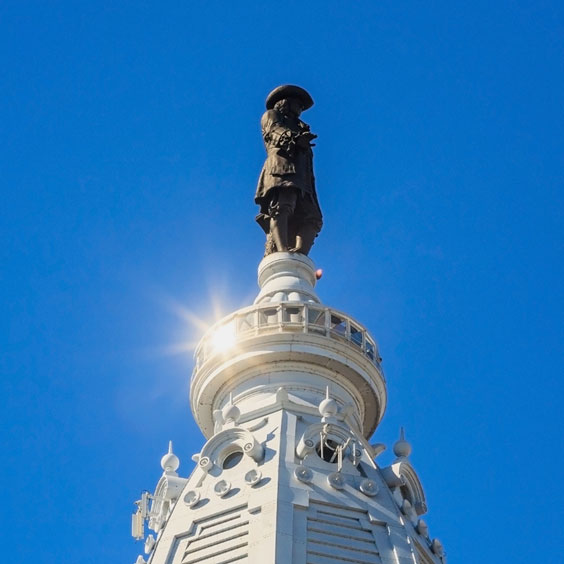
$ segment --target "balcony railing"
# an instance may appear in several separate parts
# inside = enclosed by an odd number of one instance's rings
[[[195,351],[196,370],[212,355],[226,351],[241,340],[257,335],[287,332],[313,334],[336,340],[349,342],[355,346],[375,365],[379,366],[381,361],[376,344],[365,328],[349,317],[335,310],[320,305],[300,302],[281,302],[256,305],[240,310],[221,320],[209,329]]]

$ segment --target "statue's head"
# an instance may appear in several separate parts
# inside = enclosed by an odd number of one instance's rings
[[[274,109],[284,115],[299,117],[303,110],[303,105],[301,101],[297,98],[285,98],[278,101],[274,104]]]
[[[275,107],[276,103],[285,99],[288,100],[293,98],[299,101],[301,105],[300,112],[308,109],[314,104],[313,100],[307,91],[298,86],[292,85],[284,85],[276,88],[269,94],[266,100],[266,109],[272,109]]]

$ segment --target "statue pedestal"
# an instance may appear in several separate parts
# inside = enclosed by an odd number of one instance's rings
[[[258,281],[261,289],[253,304],[259,304],[273,302],[294,301],[316,303],[321,303],[314,289],[316,281],[314,262],[306,256],[299,253],[277,252],[269,255],[262,260],[258,268]]]

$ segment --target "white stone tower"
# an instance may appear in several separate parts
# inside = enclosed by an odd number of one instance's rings
[[[133,517],[133,537],[145,540],[145,554],[137,558],[137,564],[225,564],[238,561],[256,564],[333,564],[342,563],[437,564],[446,562],[441,542],[430,537],[426,523],[419,517],[426,512],[425,495],[409,458],[411,447],[402,434],[393,449],[396,458],[390,466],[380,467],[375,459],[386,447],[368,442],[385,412],[386,388],[376,343],[362,325],[348,316],[321,303],[314,289],[316,278],[313,262],[305,255],[277,252],[261,260],[258,276],[260,291],[253,305],[225,317],[206,333],[197,347],[190,391],[192,414],[207,439],[200,452],[192,456],[196,466],[188,478],[178,476],[179,461],[170,448],[161,461],[163,473],[153,494],[144,494]]]

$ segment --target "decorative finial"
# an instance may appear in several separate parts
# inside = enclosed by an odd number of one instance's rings
[[[165,472],[176,472],[180,464],[178,457],[173,453],[172,441],[169,441],[168,453],[163,456],[161,460],[161,466]]]
[[[148,535],[148,536],[145,541],[145,545],[144,549],[146,554],[150,554],[152,551],[156,543],[156,539],[155,538],[152,534]]]
[[[320,415],[324,418],[333,417],[337,414],[339,409],[337,403],[334,399],[330,398],[329,391],[329,385],[326,388],[326,397],[320,403],[318,408]]]
[[[423,519],[419,519],[417,525],[416,524],[416,529],[418,533],[425,537],[429,537],[429,529],[427,524]]]
[[[442,544],[439,539],[436,538],[432,540],[431,546],[431,550],[440,557],[444,555],[444,548]]]
[[[288,393],[283,387],[279,387],[276,392],[276,399],[278,402],[287,401],[289,398]]]
[[[222,412],[223,419],[225,423],[232,422],[236,424],[239,419],[241,414],[239,408],[233,404],[233,395],[231,391],[229,398],[229,402],[223,407]]]
[[[394,454],[398,457],[407,457],[411,454],[412,450],[411,444],[405,440],[405,434],[403,426],[400,429],[400,436],[399,440],[395,442],[393,446],[393,450]]]

